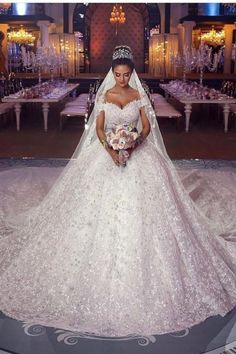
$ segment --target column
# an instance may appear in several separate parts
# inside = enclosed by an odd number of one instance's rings
[[[49,45],[49,28],[50,22],[48,21],[37,21],[37,26],[39,26],[40,30],[41,45],[44,46],[48,47]]]
[[[9,27],[9,25],[7,24],[1,24],[1,28],[0,35],[1,33],[0,46],[1,64],[1,66],[0,71],[6,73],[8,72],[8,56],[7,39],[7,31]]]
[[[170,33],[170,24],[171,8],[170,3],[166,3],[165,6],[165,33]]]
[[[184,32],[184,45],[189,48],[193,47],[192,46],[192,31],[196,24],[194,21],[185,21],[183,22]]]
[[[161,24],[160,25],[160,33],[164,33],[165,29],[165,4],[163,3],[159,3],[158,5],[160,13]]]
[[[69,33],[69,4],[67,3],[63,3],[63,32],[65,33]]]
[[[225,41],[224,60],[224,74],[229,74],[231,73],[231,69],[232,51],[232,45],[233,35],[233,31],[235,27],[234,24],[226,24],[224,25],[225,37]]]
[[[234,64],[234,74],[236,74],[236,44],[234,44],[235,48],[234,50],[235,50]]]
[[[74,12],[76,5],[77,4],[71,3],[69,5],[69,33],[73,33],[74,32],[73,29],[73,18]]]

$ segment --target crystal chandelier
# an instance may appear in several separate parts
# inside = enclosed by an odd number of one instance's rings
[[[125,12],[123,11],[122,6],[119,6],[118,8],[117,3],[113,8],[111,12],[110,19],[110,23],[113,24],[124,24],[126,20],[125,16]]]
[[[225,4],[221,4],[223,5],[225,10],[224,12],[226,12],[223,14],[234,15],[236,14],[236,3],[223,3]]]
[[[9,42],[20,44],[33,45],[35,41],[36,37],[30,33],[25,30],[25,29],[21,27],[18,31],[13,30],[9,32],[7,36]]]
[[[200,40],[206,44],[213,46],[220,46],[224,44],[225,37],[225,33],[224,30],[218,31],[215,30],[213,25],[212,30],[208,32],[200,35],[199,37],[199,41]]]
[[[203,76],[205,69],[209,70],[210,72],[217,71],[218,65],[221,59],[223,49],[221,48],[218,53],[212,53],[213,49],[203,42],[202,41],[198,49],[194,48],[192,48],[192,52],[190,58],[189,68],[191,71],[195,69],[199,72],[200,72],[200,86],[203,86]]]
[[[114,5],[112,10],[111,13],[110,18],[110,22],[111,24],[115,24],[116,28],[115,34],[117,35],[118,29],[118,24],[124,24],[126,21],[125,12],[123,10],[122,6],[117,7],[119,6],[116,5],[118,4]]]

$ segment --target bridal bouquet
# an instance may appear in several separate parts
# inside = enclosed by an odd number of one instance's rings
[[[115,150],[119,150],[119,160],[121,164],[121,165],[126,166],[126,161],[128,160],[129,154],[127,150],[127,149],[132,148],[135,144],[135,142],[139,135],[137,129],[131,124],[123,124],[121,125],[114,125],[114,127],[106,133],[107,139],[108,144]]]

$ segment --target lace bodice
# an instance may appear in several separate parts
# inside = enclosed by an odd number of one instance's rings
[[[111,102],[106,102],[103,97],[100,101],[98,105],[98,112],[102,111],[102,109],[105,113],[105,130],[108,130],[115,126],[113,125],[127,124],[131,124],[137,127],[140,115],[140,108],[146,105],[146,101],[142,98],[133,100],[128,103],[122,108],[121,109],[118,105]]]

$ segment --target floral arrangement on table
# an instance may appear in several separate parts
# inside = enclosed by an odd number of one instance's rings
[[[120,164],[124,166],[125,166],[129,156],[129,154],[127,150],[134,147],[139,137],[139,134],[136,127],[134,125],[130,124],[122,124],[120,125],[114,125],[111,130],[109,130],[106,134],[108,144],[115,150],[119,150],[119,156]]]
[[[180,95],[185,95],[186,97],[190,97],[198,99],[204,99],[208,100],[213,99],[218,99],[223,96],[221,92],[213,88],[210,88],[206,86],[202,86],[200,85],[196,82],[185,82],[181,80],[172,80],[167,84],[169,90],[175,92]]]
[[[47,81],[36,85],[29,88],[22,89],[19,93],[19,98],[29,99],[36,98],[45,98],[50,95],[59,95],[66,86],[67,82],[66,81],[58,80],[55,80],[51,81]]]

